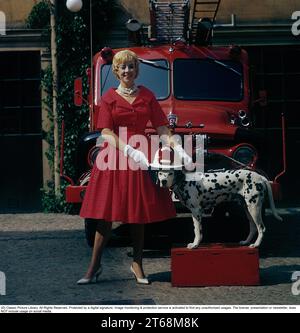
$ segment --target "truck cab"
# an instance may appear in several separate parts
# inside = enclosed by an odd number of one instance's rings
[[[194,45],[175,44],[147,47],[133,47],[129,48],[137,54],[140,59],[140,72],[136,83],[152,90],[169,120],[169,125],[173,132],[182,135],[186,134],[205,135],[207,148],[210,157],[207,157],[206,170],[213,169],[218,156],[225,155],[245,165],[255,168],[258,154],[255,144],[257,138],[252,129],[250,106],[249,73],[247,52],[237,47],[202,47]],[[118,86],[118,82],[111,70],[111,59],[114,54],[122,49],[111,50],[107,48],[95,55],[94,62],[94,110],[98,110],[101,102],[101,97],[109,88]],[[93,165],[95,158],[95,142],[100,133],[96,131],[97,118],[100,116],[97,111],[93,111],[91,118],[91,131],[82,140],[81,146],[82,154],[87,154],[85,160],[87,164],[81,167],[83,172],[88,171],[88,167]],[[148,135],[155,134],[154,130],[149,122],[147,129]],[[224,164],[230,160],[223,159]]]

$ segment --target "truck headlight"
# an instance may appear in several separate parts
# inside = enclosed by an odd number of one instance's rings
[[[250,121],[248,115],[247,117],[247,112],[244,110],[239,110],[238,112],[238,116],[240,121],[240,125],[245,126],[243,127],[248,127],[250,125]]]
[[[232,156],[234,159],[246,165],[248,165],[254,161],[256,159],[257,153],[255,149],[249,146],[239,146],[234,152]]]

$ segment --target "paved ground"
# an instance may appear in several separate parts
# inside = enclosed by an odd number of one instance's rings
[[[292,284],[290,280],[292,272],[300,270],[300,211],[287,209],[282,211],[285,222],[281,223],[268,216],[266,222],[267,232],[260,250],[260,267],[261,285],[253,287],[218,287],[176,288],[171,286],[169,243],[155,237],[148,242],[148,247],[145,251],[144,267],[153,282],[148,286],[136,285],[129,268],[131,260],[129,244],[122,237],[118,240],[121,228],[116,228],[116,233],[104,255],[104,272],[99,283],[80,287],[75,283],[84,273],[89,261],[91,251],[85,243],[82,220],[77,216],[54,214],[0,215],[0,270],[6,274],[7,283],[6,296],[0,296],[0,304],[50,304],[54,305],[73,304],[154,304],[159,305],[174,304],[208,305],[227,304],[268,304],[272,305],[289,304],[300,304],[300,295],[294,296],[291,291]],[[149,247],[154,238],[158,248]],[[190,222],[181,222],[180,228]]]

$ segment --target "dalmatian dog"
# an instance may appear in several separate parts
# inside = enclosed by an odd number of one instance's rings
[[[273,199],[271,186],[266,178],[256,172],[245,169],[238,169],[218,172],[204,173],[199,181],[186,181],[184,172],[181,170],[159,170],[157,175],[159,186],[171,188],[175,193],[183,205],[191,211],[193,220],[195,237],[193,242],[186,246],[191,249],[198,247],[202,239],[202,232],[201,219],[203,210],[213,208],[220,203],[226,201],[232,201],[236,200],[238,196],[244,199],[246,210],[250,225],[250,231],[247,238],[239,243],[242,245],[249,245],[249,247],[259,247],[262,241],[265,230],[261,214],[261,211],[266,193],[269,197],[270,207],[275,218],[282,221],[282,218],[277,214]],[[252,244],[251,242],[257,231],[258,236]]]

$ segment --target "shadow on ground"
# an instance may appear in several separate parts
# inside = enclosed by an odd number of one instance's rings
[[[283,216],[284,221],[280,222],[271,216],[267,216],[264,221],[266,229],[262,243],[259,249],[261,258],[274,257],[300,257],[300,232],[299,213],[292,215],[287,215]],[[192,241],[194,236],[192,219],[188,217],[184,218],[146,225],[145,232],[145,250],[165,250],[165,253],[173,247],[185,247],[188,243]],[[203,225],[203,243],[236,243],[246,238],[249,228],[248,222],[235,220],[224,219],[204,218],[202,223]],[[114,234],[109,246],[119,246],[121,245],[128,246],[132,245],[128,236],[128,225],[122,225],[114,231]]]
[[[260,271],[261,285],[267,286],[271,285],[286,284],[292,283],[291,278],[292,274],[296,271],[300,271],[300,265],[275,265],[265,268],[261,268]]]

